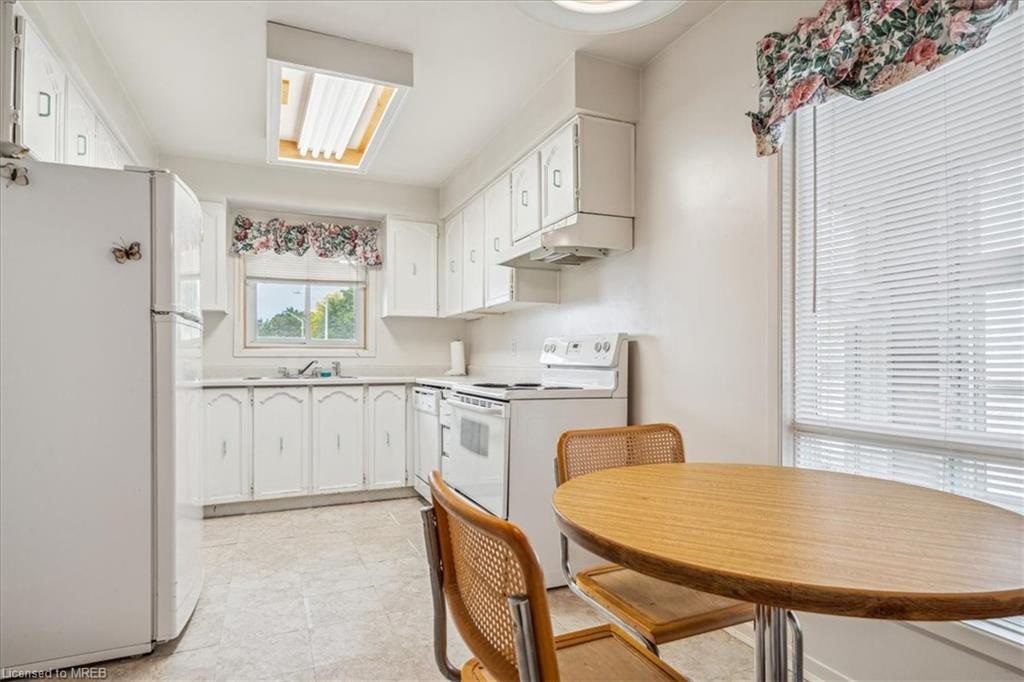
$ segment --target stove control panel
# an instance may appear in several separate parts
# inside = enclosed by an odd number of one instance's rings
[[[540,361],[542,365],[559,366],[614,367],[618,365],[619,353],[626,339],[625,333],[614,333],[565,337],[552,337],[544,340]]]

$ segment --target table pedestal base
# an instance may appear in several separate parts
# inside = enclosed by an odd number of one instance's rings
[[[792,681],[803,682],[803,646],[802,629],[794,613],[781,608],[755,605],[755,669],[757,682],[786,682],[790,679],[789,673],[792,668]],[[793,658],[791,667],[789,659],[789,631],[793,634]]]

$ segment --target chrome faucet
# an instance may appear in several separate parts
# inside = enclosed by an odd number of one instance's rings
[[[305,376],[305,373],[312,367],[316,366],[318,361],[316,360],[312,360],[304,367],[298,371],[298,376]]]

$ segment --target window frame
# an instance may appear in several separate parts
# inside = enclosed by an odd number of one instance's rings
[[[819,431],[858,442],[897,448],[904,447],[924,452],[930,449],[941,448],[944,444],[927,438],[890,435],[882,431],[864,431],[831,427],[823,429],[797,421],[795,408],[797,323],[796,309],[798,258],[798,245],[796,227],[799,200],[797,169],[798,116],[793,116],[786,124],[785,143],[777,162],[777,215],[779,227],[779,317],[780,351],[779,359],[780,401],[780,458],[782,466],[796,466],[796,440],[798,432],[812,436]],[[1024,636],[1019,631],[1019,626],[996,620],[931,623],[902,622],[902,626],[939,638],[1015,667],[1019,665]],[[963,444],[964,453],[1000,454],[1005,447]]]
[[[367,305],[367,284],[359,281],[329,280],[304,280],[264,277],[250,277],[243,274],[244,282],[243,289],[245,320],[245,347],[263,349],[299,348],[338,349],[366,349]],[[303,319],[304,339],[258,337],[257,329],[255,285],[259,283],[276,283],[303,286],[305,290]],[[348,287],[356,295],[355,302],[356,338],[352,341],[311,338],[311,325],[309,321],[313,306],[311,290],[313,286],[329,286]]]
[[[227,333],[232,335],[233,358],[298,358],[303,359],[334,358],[372,358],[377,356],[377,328],[380,317],[380,301],[379,270],[372,268],[368,269],[364,281],[360,283],[363,289],[363,330],[364,342],[362,346],[348,346],[296,343],[286,344],[264,344],[248,345],[246,280],[244,258],[231,256],[229,265],[234,271],[233,299],[230,308],[233,312],[233,323],[229,324]],[[212,325],[207,334],[217,336],[217,325]]]

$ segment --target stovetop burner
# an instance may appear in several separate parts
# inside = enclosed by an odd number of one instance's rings
[[[511,390],[578,390],[582,388],[578,386],[568,386],[560,385],[548,386],[538,383],[525,382],[509,384],[507,383],[485,382],[473,383],[473,386],[481,388],[487,388]]]

